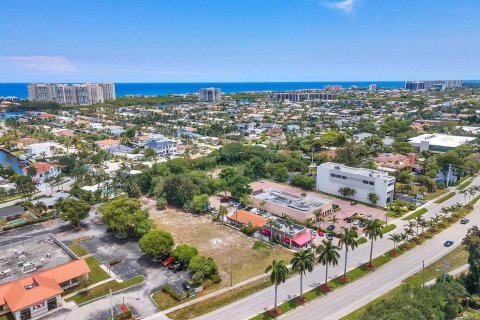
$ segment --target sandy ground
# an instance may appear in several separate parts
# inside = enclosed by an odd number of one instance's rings
[[[230,271],[233,270],[233,283],[239,282],[259,274],[264,273],[266,267],[270,264],[273,259],[289,261],[293,253],[283,248],[268,245],[265,249],[252,249],[253,245],[256,240],[241,233],[241,232],[220,224],[214,223],[206,216],[202,216],[186,213],[176,208],[170,207],[165,210],[160,211],[155,208],[155,199],[142,197],[141,201],[142,205],[149,210],[151,218],[154,220],[158,228],[171,232],[177,245],[184,243],[195,246],[199,250],[200,254],[212,257],[217,261],[222,279],[222,286],[226,286],[230,284]]]

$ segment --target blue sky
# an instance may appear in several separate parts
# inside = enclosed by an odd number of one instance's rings
[[[0,82],[20,82],[43,81],[57,82],[92,81],[141,82],[274,81],[339,81],[429,79],[480,79],[480,24],[478,18],[480,11],[480,0],[443,1],[435,0],[134,0],[88,0],[76,1],[0,0],[2,14],[0,32]]]

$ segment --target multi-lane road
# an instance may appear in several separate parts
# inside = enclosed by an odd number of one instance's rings
[[[402,280],[420,270],[424,259],[427,265],[439,259],[460,244],[469,227],[480,223],[479,208],[477,204],[469,217],[470,221],[469,225],[454,224],[431,239],[368,275],[341,288],[288,314],[281,317],[285,319],[338,319],[386,293],[400,284]],[[268,288],[197,318],[202,320],[227,318],[231,320],[241,320],[248,319],[273,307],[274,291],[272,286]],[[299,294],[299,277],[294,275],[278,288],[278,303],[288,301]],[[354,252],[349,253],[348,268],[352,269],[368,261],[370,247],[370,243],[359,246]],[[325,275],[324,267],[318,266],[304,278],[304,292],[320,285],[323,281]],[[429,217],[439,212],[442,206],[448,206],[457,202],[464,203],[464,197],[458,194],[441,204],[428,203],[424,206],[429,210],[424,216]],[[388,235],[374,243],[374,256],[378,256],[392,249],[393,243],[388,240]],[[342,256],[337,267],[330,267],[329,274],[332,279],[342,274],[344,257],[342,252]],[[403,220],[398,219],[391,222],[398,226],[392,233],[401,231],[407,222]],[[446,239],[455,241],[454,247],[446,248],[442,245]],[[480,178],[476,176],[472,185],[480,185]]]

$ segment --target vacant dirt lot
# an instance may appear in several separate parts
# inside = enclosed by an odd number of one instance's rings
[[[214,223],[206,216],[198,216],[183,212],[179,209],[170,207],[163,211],[160,211],[155,208],[155,200],[143,197],[141,200],[143,206],[149,210],[151,218],[154,220],[158,228],[166,230],[172,233],[177,244],[185,243],[195,246],[199,250],[200,254],[214,258],[218,263],[222,280],[222,286],[226,286],[230,285],[230,270],[233,269],[233,283],[237,283],[260,274],[264,272],[266,267],[270,264],[273,259],[280,260],[290,261],[292,253],[286,249],[268,246],[266,248],[252,249],[256,240],[250,237],[244,235],[238,231],[220,224]]]

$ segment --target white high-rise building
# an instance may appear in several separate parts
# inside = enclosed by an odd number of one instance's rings
[[[112,83],[86,83],[84,84],[75,84],[71,85],[65,84],[32,84],[28,85],[28,99],[31,101],[54,102],[62,104],[77,105],[89,105],[102,103],[106,100],[116,99],[115,90],[115,85]]]
[[[210,87],[212,88],[201,88],[199,91],[199,99],[204,101],[213,102],[217,102],[221,100],[221,97],[222,93],[220,88],[216,88]]]
[[[377,85],[375,84],[370,84],[368,87],[368,91],[376,91],[377,89]]]

